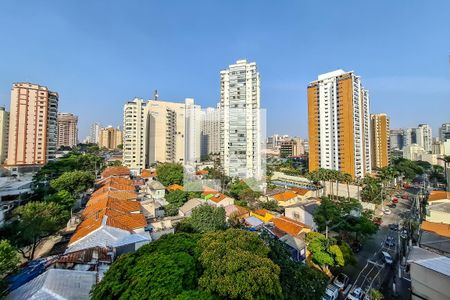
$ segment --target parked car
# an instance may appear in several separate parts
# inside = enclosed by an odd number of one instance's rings
[[[392,213],[390,209],[386,207],[383,209],[383,213],[386,215],[390,215]]]
[[[408,233],[406,229],[404,229],[401,233],[401,238],[406,239],[408,235]]]
[[[397,224],[392,224],[394,223],[390,224],[388,225],[390,226],[388,226],[390,230],[395,231],[399,230],[399,225]]]
[[[364,293],[362,289],[358,287],[354,289],[353,289],[347,297],[347,299],[352,300],[360,300],[364,299]]]
[[[339,294],[339,288],[332,284],[329,284],[326,289],[325,294],[322,298],[322,300],[335,300],[338,298]]]
[[[362,247],[362,244],[358,242],[355,242],[351,244],[351,248],[354,253],[359,253]]]
[[[384,251],[382,251],[381,254],[385,263],[391,265],[393,262],[393,260],[391,256],[388,252]]]
[[[385,245],[386,245],[390,247],[391,247],[395,246],[395,242],[393,237],[392,236],[388,236],[385,241]]]
[[[398,201],[399,201],[397,197],[393,197],[392,199],[392,203],[398,203]]]
[[[335,286],[337,286],[340,290],[344,290],[346,287],[349,281],[349,277],[343,273],[339,273],[335,278],[333,282]]]
[[[396,208],[396,204],[394,203],[392,203],[387,206],[391,208]]]

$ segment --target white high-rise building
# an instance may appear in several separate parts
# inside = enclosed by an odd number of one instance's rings
[[[220,110],[213,108],[207,108],[202,112],[201,147],[201,157],[205,159],[211,154],[220,154]]]
[[[90,142],[96,144],[100,143],[99,142],[100,136],[100,132],[102,128],[100,124],[98,123],[94,123],[91,125],[90,134]]]
[[[415,128],[415,133],[416,143],[421,147],[427,152],[431,152],[432,148],[432,130],[430,126],[426,124],[419,124],[417,128]]]
[[[226,175],[233,177],[248,178],[252,177],[258,179],[262,176],[261,137],[262,133],[261,128],[260,95],[260,78],[255,61],[250,63],[245,60],[238,60],[236,64],[230,65],[228,69],[221,71],[221,85],[220,89],[221,93],[220,101],[221,117],[221,161],[222,167]]]
[[[308,109],[309,131],[309,170],[313,171],[322,168],[336,170],[348,173],[357,178],[361,178],[371,172],[371,141],[370,137],[369,96],[367,91],[363,88],[360,77],[353,72],[346,72],[341,69],[318,76],[318,80],[311,82],[308,86]]]
[[[146,138],[147,118],[146,109],[147,103],[144,99],[135,98],[134,100],[127,102],[124,106],[123,135],[123,165],[129,167],[133,173],[138,174],[146,167],[146,144],[147,140]]]

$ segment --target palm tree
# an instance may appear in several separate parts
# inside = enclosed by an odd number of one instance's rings
[[[444,155],[444,156],[439,158],[440,161],[441,159],[444,163],[445,174],[446,184],[446,190],[449,191],[449,186],[448,181],[449,183],[448,172],[448,164],[450,164],[450,155]]]
[[[347,173],[343,173],[342,176],[342,182],[347,184],[347,189],[348,199],[350,199],[350,194],[349,185],[352,181],[353,183],[353,179],[351,175]]]

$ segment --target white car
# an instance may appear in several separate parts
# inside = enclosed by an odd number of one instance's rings
[[[347,297],[347,299],[352,300],[362,300],[364,297],[364,293],[360,287],[353,289]]]
[[[333,282],[333,284],[339,288],[340,290],[344,290],[347,285],[349,280],[348,276],[343,273],[341,273],[337,275]]]
[[[339,288],[332,284],[329,284],[327,287],[325,294],[322,298],[322,300],[334,300],[338,299],[339,293]]]
[[[389,208],[385,208],[384,207],[383,212],[385,215],[390,215],[391,214],[391,210]]]
[[[393,260],[391,256],[388,252],[382,251],[381,253],[385,262],[385,263],[390,264],[394,263],[393,262]]]

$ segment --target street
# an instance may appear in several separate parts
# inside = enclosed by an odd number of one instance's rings
[[[354,266],[349,265],[344,268],[344,273],[349,276],[353,288],[359,287],[369,292],[371,288],[375,288],[381,291],[384,295],[386,299],[409,299],[409,286],[405,286],[405,282],[398,282],[398,277],[395,276],[398,269],[399,257],[399,252],[398,246],[402,244],[399,231],[389,229],[389,224],[398,224],[401,228],[402,218],[409,215],[411,200],[399,199],[396,208],[390,208],[391,214],[382,216],[382,222],[377,233],[364,242],[363,246],[360,252],[356,254],[357,264]],[[392,264],[386,264],[381,253],[383,251],[389,253],[393,260]],[[387,245],[385,242],[389,236],[395,245]],[[393,290],[393,283],[395,279],[397,292]],[[343,295],[344,299],[348,295]]]

